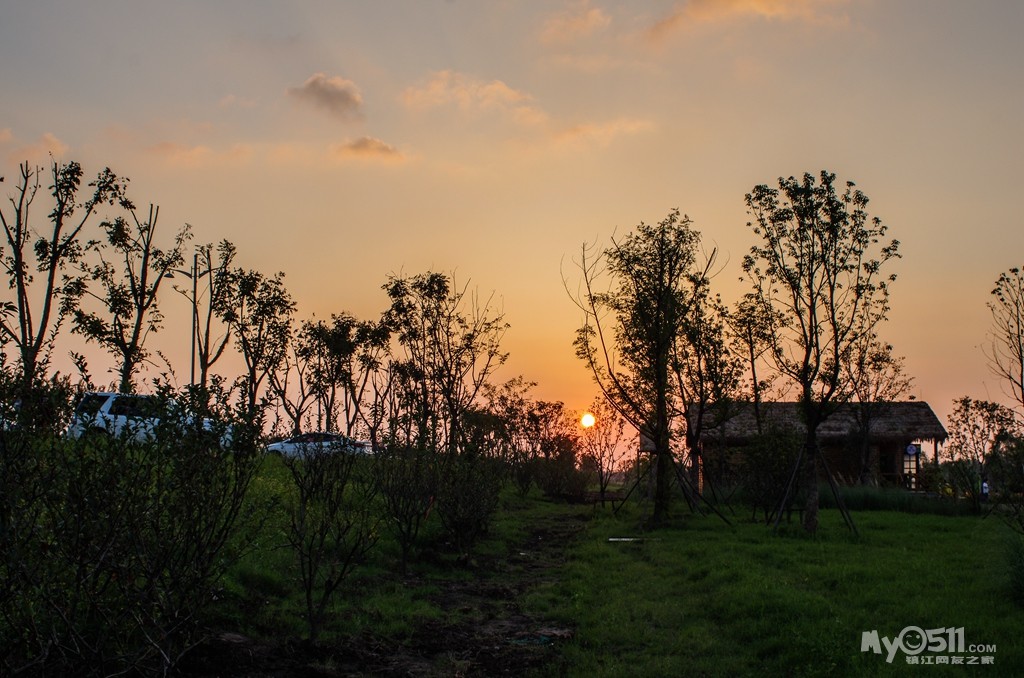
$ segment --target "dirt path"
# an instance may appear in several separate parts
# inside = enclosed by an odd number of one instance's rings
[[[566,556],[569,543],[583,529],[588,513],[577,512],[536,522],[524,543],[511,545],[508,557],[471,561],[465,565],[476,576],[466,581],[429,581],[441,590],[431,599],[443,613],[442,618],[422,623],[407,640],[399,641],[363,636],[330,646],[297,642],[271,647],[234,634],[224,634],[198,652],[185,674],[193,678],[213,676],[249,676],[255,678],[295,678],[301,676],[513,676],[525,675],[557,660],[557,644],[571,638],[574,630],[526,615],[519,602],[532,588],[555,581]]]

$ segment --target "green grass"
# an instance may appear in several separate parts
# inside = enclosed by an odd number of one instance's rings
[[[637,516],[599,515],[576,545],[563,582],[555,589],[538,589],[529,599],[529,609],[577,626],[576,638],[563,648],[562,663],[551,671],[581,676],[743,675],[901,675],[914,668],[933,674],[962,673],[965,667],[908,667],[902,652],[888,665],[884,656],[860,652],[861,632],[876,629],[881,637],[895,638],[904,627],[964,627],[966,643],[996,644],[995,667],[984,666],[988,675],[1012,675],[1024,671],[1024,611],[1011,601],[1005,554],[1006,528],[995,520],[873,511],[854,514],[862,537],[854,538],[834,511],[822,511],[822,526],[816,539],[805,536],[797,524],[785,525],[776,536],[760,524],[740,523],[730,527],[717,518],[686,516],[673,526],[646,533],[639,530]],[[612,537],[639,537],[643,542],[608,542]]]
[[[1007,528],[995,518],[935,514],[933,504],[895,495],[850,494],[859,537],[850,533],[835,510],[823,509],[818,536],[808,538],[797,521],[782,524],[777,535],[760,523],[747,522],[748,511],[737,505],[731,526],[713,516],[699,517],[679,508],[679,516],[664,528],[645,532],[640,508],[629,504],[616,516],[611,510],[554,503],[532,494],[525,499],[507,490],[489,532],[467,558],[446,546],[436,517],[426,523],[421,545],[405,577],[398,574],[399,549],[386,533],[336,596],[323,640],[362,636],[404,643],[424,624],[450,620],[451,610],[441,609],[445,582],[473,580],[501,569],[510,577],[516,573],[513,557],[535,526],[547,521],[590,519],[561,562],[556,556],[519,603],[524,612],[555,627],[575,629],[572,640],[560,640],[545,675],[616,676],[902,675],[913,669],[933,675],[961,674],[966,667],[909,667],[901,651],[889,665],[884,655],[861,652],[861,633],[873,630],[892,640],[906,627],[936,628],[963,627],[966,643],[996,644],[995,666],[978,667],[977,672],[991,676],[1024,675],[1024,600],[1016,599],[1008,553],[1013,541]],[[306,633],[293,556],[283,545],[284,522],[278,509],[264,528],[257,547],[230,571],[214,624],[264,638],[300,638]],[[253,500],[272,504],[287,497],[290,481],[280,460],[270,458],[254,488]],[[1024,572],[1024,547],[1020,547],[1015,565]],[[638,541],[608,541],[629,536]]]

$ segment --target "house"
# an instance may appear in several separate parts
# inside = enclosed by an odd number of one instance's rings
[[[921,464],[928,451],[921,443],[929,443],[932,459],[948,436],[945,428],[926,402],[911,401],[883,403],[845,403],[818,425],[818,446],[828,466],[837,481],[852,484],[867,480],[874,483],[917,488]],[[756,440],[759,432],[784,432],[802,438],[806,431],[799,403],[795,402],[760,403],[761,425],[759,430],[753,403],[735,403],[725,411],[713,411],[705,414],[699,441],[706,468],[723,470],[735,466],[736,456]]]

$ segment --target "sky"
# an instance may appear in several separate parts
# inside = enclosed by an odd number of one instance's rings
[[[79,161],[92,176],[106,166],[131,180],[130,196],[139,205],[158,204],[165,237],[188,222],[198,243],[229,239],[239,247],[238,264],[270,274],[282,270],[302,319],[346,312],[374,318],[387,306],[381,286],[389,274],[448,273],[488,297],[511,325],[503,343],[511,355],[498,377],[523,376],[538,383],[533,395],[583,410],[597,391],[571,345],[581,318],[568,293],[580,280],[575,260],[584,243],[604,244],[641,222],[657,223],[676,207],[690,218],[721,262],[714,286],[731,303],[747,291],[739,264],[754,242],[743,198],[755,185],[826,169],[855,184],[871,198],[869,209],[902,244],[889,321],[882,331],[915,379],[912,394],[945,418],[957,396],[1002,400],[1002,389],[986,365],[990,291],[1000,272],[1024,264],[1024,231],[1018,194],[1024,183],[1024,4],[1016,0],[661,0],[647,2],[406,0],[372,2],[235,0],[119,1],[0,0],[0,156],[1,194],[10,195],[19,162]],[[168,326],[146,344],[166,354],[187,383],[189,302],[169,292],[162,302]],[[94,372],[105,360],[93,349]]]

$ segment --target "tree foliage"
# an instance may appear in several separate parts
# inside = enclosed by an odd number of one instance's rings
[[[390,437],[399,444],[424,449],[453,453],[459,452],[462,441],[464,419],[497,368],[505,362],[508,354],[501,350],[501,341],[508,326],[501,313],[492,311],[490,299],[483,301],[466,286],[456,287],[454,279],[444,274],[430,272],[410,277],[390,276],[384,288],[392,302],[384,318],[397,340],[400,356],[394,360],[396,411]]]
[[[9,209],[0,209],[0,220],[5,232],[1,259],[12,297],[4,300],[0,309],[0,336],[4,345],[12,344],[16,350],[22,383],[31,386],[48,364],[55,340],[64,322],[76,307],[85,289],[84,276],[75,269],[82,259],[88,241],[85,230],[103,205],[116,205],[128,209],[134,207],[125,195],[127,182],[106,168],[88,186],[88,194],[80,195],[84,171],[77,162],[61,163],[54,160],[50,165],[52,209],[46,214],[47,226],[41,227],[34,215],[35,202],[42,184],[43,168],[33,168],[26,162],[19,165],[19,179],[12,196],[8,197]]]
[[[761,241],[743,259],[743,269],[752,282],[759,303],[772,310],[769,337],[770,353],[775,369],[796,386],[808,433],[801,461],[804,465],[803,483],[807,501],[803,526],[812,533],[817,527],[819,454],[816,440],[818,427],[838,405],[852,397],[850,384],[840,377],[855,347],[885,319],[889,308],[889,287],[896,276],[882,272],[887,262],[898,257],[899,241],[883,241],[889,228],[867,212],[868,197],[851,182],[837,189],[835,175],[823,170],[817,179],[809,173],[800,178],[779,179],[777,189],[761,184],[745,197],[753,221],[748,224]]]
[[[89,290],[87,294],[100,303],[101,311],[91,311],[80,307],[75,310],[75,331],[98,344],[114,356],[118,364],[119,392],[131,392],[134,388],[133,377],[149,354],[144,345],[148,335],[160,329],[163,317],[158,305],[158,294],[165,278],[184,262],[183,247],[191,237],[190,228],[187,224],[178,231],[170,248],[159,247],[156,240],[159,208],[151,205],[148,218],[141,222],[134,209],[129,210],[131,221],[121,216],[101,224],[106,240],[95,247],[100,261],[88,269],[90,279],[99,285],[100,291]]]
[[[685,337],[694,297],[695,266],[700,237],[689,218],[674,210],[656,226],[642,222],[623,239],[612,238],[611,246],[601,251],[584,244],[578,264],[581,275],[581,291],[575,298],[585,317],[575,339],[576,355],[586,364],[603,394],[625,419],[654,444],[656,483],[653,522],[663,521],[668,511],[671,481],[675,474],[672,446],[674,417],[680,412],[679,395],[674,388],[674,363],[680,338]]]

